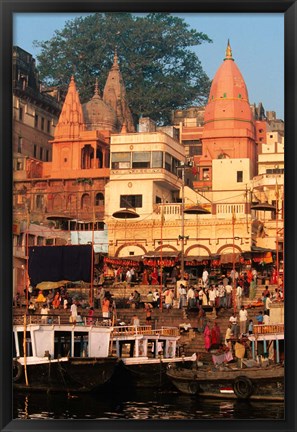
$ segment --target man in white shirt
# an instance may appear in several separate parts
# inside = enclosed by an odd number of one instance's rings
[[[226,306],[228,309],[231,308],[232,304],[232,287],[228,282],[226,286],[225,285],[226,297]]]
[[[270,317],[267,313],[267,311],[264,312],[263,321],[263,325],[269,325],[270,323]]]
[[[192,287],[190,286],[187,293],[187,297],[188,307],[190,308],[195,307],[195,293]]]
[[[238,326],[236,313],[233,313],[229,319],[229,323],[231,324],[231,329],[234,336],[237,337],[238,335]]]
[[[237,309],[240,309],[241,307],[242,293],[242,289],[240,285],[238,285],[236,289],[236,303]]]
[[[216,293],[213,285],[208,292],[209,298],[209,303],[211,307],[215,306],[215,303]]]
[[[74,301],[71,306],[70,309],[71,315],[70,317],[70,321],[74,324],[76,324],[77,314],[77,306],[76,301]]]
[[[205,288],[208,284],[209,274],[206,268],[205,268],[202,274],[203,287],[204,286]]]
[[[246,329],[247,320],[248,316],[247,311],[244,307],[245,306],[241,306],[241,308],[239,312],[239,317],[240,335],[246,333],[247,327]]]

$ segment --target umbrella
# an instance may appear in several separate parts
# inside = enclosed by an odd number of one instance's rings
[[[47,290],[56,289],[61,287],[68,283],[68,281],[64,281],[66,280],[62,281],[55,282],[49,281],[45,281],[38,284],[35,286],[40,290]]]

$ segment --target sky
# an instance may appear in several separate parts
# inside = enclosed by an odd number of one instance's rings
[[[182,17],[193,28],[208,35],[214,43],[206,43],[192,48],[198,56],[205,71],[211,80],[223,61],[228,40],[230,41],[233,57],[243,76],[247,85],[250,104],[262,102],[265,111],[275,111],[277,118],[284,119],[284,15],[280,13],[181,13],[176,15]],[[34,40],[43,41],[51,39],[54,35],[55,30],[61,30],[66,22],[84,14],[64,13],[33,13],[15,13],[13,20],[13,43],[36,57],[40,51],[32,45]]]

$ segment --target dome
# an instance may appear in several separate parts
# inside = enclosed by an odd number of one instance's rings
[[[205,109],[203,137],[211,136],[214,131],[217,136],[224,136],[225,134],[229,135],[230,129],[234,130],[246,130],[247,135],[254,136],[254,128],[253,117],[249,102],[247,88],[243,77],[233,58],[230,45],[228,40],[225,59],[217,71],[212,83],[207,104]]]
[[[91,100],[86,103],[82,105],[86,129],[89,130],[109,130],[113,132],[118,132],[118,123],[116,114],[112,108],[101,99],[98,92],[98,85],[96,80],[95,93]]]

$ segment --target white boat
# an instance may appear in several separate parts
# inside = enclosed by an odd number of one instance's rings
[[[108,326],[100,325],[84,326],[76,324],[61,324],[58,316],[53,316],[50,324],[39,322],[40,316],[28,317],[29,323],[20,324],[14,324],[13,329],[14,343],[13,366],[13,380],[14,388],[51,391],[64,391],[71,392],[95,390],[104,384],[111,378],[118,359],[109,355],[111,333],[113,328]]]
[[[116,355],[121,359],[119,366],[119,370],[116,376],[116,381],[121,382],[126,380],[138,387],[161,387],[169,383],[166,374],[168,364],[175,364],[179,363],[186,367],[190,367],[196,363],[197,358],[195,352],[191,356],[177,355],[177,342],[180,338],[179,329],[175,327],[163,327],[159,329],[152,329],[151,326],[119,326],[113,328],[112,337],[112,345]]]

